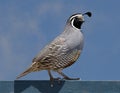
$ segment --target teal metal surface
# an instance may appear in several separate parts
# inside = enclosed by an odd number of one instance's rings
[[[12,81],[0,81],[0,93],[14,93],[14,82]]]
[[[0,81],[0,93],[120,93],[120,81],[59,81],[61,82],[56,81],[54,82],[54,86],[52,87],[50,86],[50,82],[47,80],[32,80],[28,81],[24,80],[20,80],[18,81]]]

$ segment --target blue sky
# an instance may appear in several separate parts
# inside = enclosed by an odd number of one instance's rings
[[[120,20],[120,11],[119,13],[120,5],[119,7],[120,0],[102,0],[98,1],[84,0],[72,0],[68,1],[62,0],[56,1],[58,0],[50,0],[52,1],[46,0],[19,0],[21,1],[13,0],[1,0],[0,3],[0,65],[0,80],[15,80],[16,76],[22,72],[31,65],[33,57],[47,44],[63,31],[68,17],[75,13],[84,13],[90,10],[94,15],[90,18],[85,18],[86,22],[83,24],[82,28],[85,38],[85,43],[84,48],[82,54],[76,63],[70,67],[63,70],[64,73],[71,77],[79,77],[83,80],[120,80],[120,73],[119,75],[120,67],[120,32],[120,28],[119,24]],[[47,76],[47,71],[43,71],[39,72],[35,72],[28,75],[20,79],[30,80],[34,80],[49,79],[48,74]],[[54,76],[58,76],[57,74],[53,72]]]

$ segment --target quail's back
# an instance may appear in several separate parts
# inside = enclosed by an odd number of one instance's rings
[[[77,60],[80,55],[83,48],[84,39],[83,34],[81,31],[81,27],[83,22],[84,22],[84,17],[83,15],[87,14],[89,17],[90,13],[91,12],[88,12],[84,14],[79,13],[72,15],[67,21],[64,31],[58,36],[50,43],[44,47],[41,51],[33,60],[33,62],[31,66],[24,72],[17,77],[18,78],[19,78],[31,72],[43,70],[47,70],[50,77],[50,80],[53,80],[53,77],[50,71],[55,71],[57,72],[65,78],[63,79],[70,79],[68,80],[79,79],[77,78],[70,78],[62,72],[62,68],[63,69],[69,66],[70,66]]]

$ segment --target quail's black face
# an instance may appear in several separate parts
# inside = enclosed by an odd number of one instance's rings
[[[69,21],[72,27],[73,26],[74,28],[81,29],[81,26],[84,21],[83,15],[81,14],[75,14],[70,17],[70,21]]]
[[[79,19],[80,18],[75,17],[73,21],[73,26],[79,29],[81,29],[81,26],[84,21]]]

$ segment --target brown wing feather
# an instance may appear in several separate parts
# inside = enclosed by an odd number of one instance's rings
[[[73,50],[63,55],[58,58],[59,60],[58,61],[60,62],[56,62],[55,65],[55,69],[57,70],[58,69],[65,68],[71,65],[77,60],[80,55],[80,53],[81,51],[76,49],[74,50]]]

